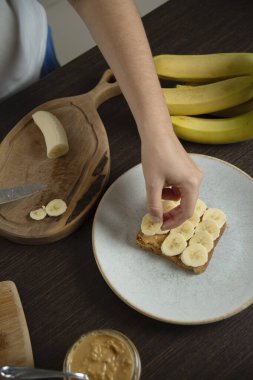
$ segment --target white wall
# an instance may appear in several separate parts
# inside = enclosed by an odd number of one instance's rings
[[[94,41],[90,35],[88,30],[83,22],[70,5],[67,0],[39,0],[46,10],[48,17],[48,21],[51,26],[53,31],[53,35],[57,56],[61,64],[65,64],[91,48],[95,45]],[[139,10],[141,16],[143,16],[159,6],[166,2],[166,0],[136,0],[136,4]],[[111,0],[104,0],[109,1]]]

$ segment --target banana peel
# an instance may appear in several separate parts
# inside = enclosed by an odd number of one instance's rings
[[[187,55],[166,54],[162,55],[158,55],[154,57],[154,62],[157,73],[159,77],[165,79],[185,82],[204,83],[217,82],[215,81],[233,77],[253,74],[253,53],[241,52],[234,52],[230,53],[219,53],[209,54]]]
[[[242,104],[253,98],[253,76],[243,76],[228,79],[221,81],[209,84],[197,86],[183,86],[175,88],[164,88],[162,89],[164,96],[170,115],[198,115],[216,112]]]
[[[209,118],[186,116],[171,116],[172,125],[177,136],[182,139],[188,141],[205,144],[227,144],[245,141],[253,138],[253,111],[251,111],[241,115],[229,118]]]

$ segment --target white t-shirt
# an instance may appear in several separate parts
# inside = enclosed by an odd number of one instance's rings
[[[0,100],[17,91],[25,87],[35,81],[39,79],[40,71],[44,60],[46,47],[47,33],[47,20],[45,11],[41,4],[35,0],[0,0]]]

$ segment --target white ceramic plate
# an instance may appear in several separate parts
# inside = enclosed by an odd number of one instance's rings
[[[204,200],[208,207],[218,207],[226,213],[228,219],[227,228],[216,248],[212,259],[207,269],[203,274],[197,275],[180,270],[171,263],[160,257],[142,250],[136,246],[135,239],[140,226],[142,217],[146,212],[146,196],[141,164],[128,171],[115,181],[105,194],[99,205],[95,216],[93,228],[93,245],[96,262],[102,275],[109,286],[124,302],[136,310],[150,317],[167,322],[181,324],[197,324],[213,322],[230,317],[244,309],[253,302],[253,179],[239,169],[223,161],[211,157],[200,155],[191,155],[195,162],[201,167],[205,174],[200,193],[200,198]]]

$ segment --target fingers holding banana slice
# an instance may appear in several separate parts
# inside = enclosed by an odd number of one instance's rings
[[[144,235],[148,236],[152,236],[158,234],[161,230],[162,222],[154,222],[150,214],[148,213],[143,216],[141,224],[141,230]]]
[[[186,221],[177,227],[173,229],[171,229],[171,233],[179,233],[183,235],[186,240],[188,240],[193,236],[194,232],[194,227],[193,223],[192,223],[188,220],[186,220]]]
[[[162,200],[162,202],[163,212],[166,213],[170,211],[174,208],[180,204],[180,201],[164,200]]]
[[[163,230],[160,228],[157,232],[156,234],[161,235],[167,234],[171,231],[169,230],[171,229]]]

